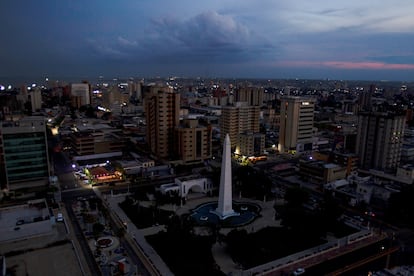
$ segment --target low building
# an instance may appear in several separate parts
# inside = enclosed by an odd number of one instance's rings
[[[358,155],[353,153],[343,153],[335,151],[333,152],[332,153],[332,162],[346,168],[346,175],[349,175],[357,171],[358,165]]]
[[[414,182],[414,165],[403,165],[405,166],[398,167],[397,170],[396,177],[400,179],[404,179],[407,184],[413,184]]]
[[[189,175],[191,176],[177,177],[174,183],[165,184],[160,186],[160,190],[162,194],[177,193],[180,197],[185,198],[191,193],[198,193],[207,194],[212,192],[213,187],[212,183],[209,179],[201,177],[197,175]]]
[[[335,180],[342,179],[346,177],[346,168],[332,163],[328,163],[321,161],[316,161],[310,160],[306,161],[302,159],[299,163],[299,173],[302,178],[307,180],[310,182],[318,184],[324,184],[335,181]]]

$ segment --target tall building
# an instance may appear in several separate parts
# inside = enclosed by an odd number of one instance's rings
[[[1,188],[9,190],[17,190],[22,188],[26,188],[44,186],[48,184],[50,174],[49,171],[49,162],[47,144],[46,126],[44,117],[36,116],[22,118],[18,121],[2,121],[0,128],[0,180]]]
[[[264,94],[264,89],[260,87],[241,87],[236,90],[236,99],[234,99],[238,102],[246,102],[251,106],[260,106],[263,104]]]
[[[405,125],[405,115],[400,112],[361,112],[358,116],[358,127],[356,149],[359,156],[360,167],[364,169],[373,169],[385,171],[395,171],[400,161]]]
[[[176,147],[176,152],[179,159],[186,163],[197,162],[203,161],[212,157],[212,129],[210,125],[201,125],[198,119],[184,119],[183,121],[176,129],[175,135],[176,135],[175,143]]]
[[[220,122],[221,140],[222,144],[224,142],[225,134],[229,135],[231,141],[233,141],[233,147],[237,147],[239,139],[239,134],[247,132],[251,132],[256,133],[260,131],[260,106],[250,106],[245,102],[237,102],[232,106],[222,106],[222,112]]]
[[[81,106],[88,105],[91,103],[91,96],[90,85],[87,83],[74,83],[72,84],[71,85],[71,97],[72,105],[78,108]]]
[[[240,154],[248,156],[259,155],[263,154],[263,153],[265,149],[265,135],[261,133],[245,132],[238,135],[238,143],[236,147],[235,152],[236,154]]]
[[[110,109],[112,113],[116,115],[120,115],[122,111],[122,106],[124,106],[124,103],[128,103],[129,101],[129,94],[122,91],[121,91],[117,85],[113,85],[106,90],[102,92],[102,96],[101,100],[102,102],[102,106]]]
[[[374,84],[371,84],[368,90],[361,90],[358,96],[358,100],[359,108],[360,111],[371,111],[372,109],[372,97],[373,97],[376,90],[376,88]]]
[[[279,141],[278,149],[280,153],[294,151],[302,152],[304,151],[312,151],[313,126],[314,120],[314,112],[315,100],[310,98],[289,96],[281,98],[280,120]]]
[[[42,105],[42,94],[40,88],[37,87],[29,93],[29,96],[31,104],[32,112],[35,112],[41,109]]]
[[[151,151],[154,154],[159,158],[166,159],[174,157],[174,134],[175,128],[179,125],[180,103],[180,95],[174,92],[172,87],[168,87],[152,86],[149,93],[146,95],[145,102],[145,109],[147,128],[146,139]]]

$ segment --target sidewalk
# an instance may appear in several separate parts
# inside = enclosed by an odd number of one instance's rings
[[[62,204],[59,209],[63,214],[65,227],[67,232],[67,238],[72,241],[71,242],[73,246],[77,259],[78,262],[83,275],[86,276],[92,275],[91,271],[90,271],[88,263],[85,260],[82,249],[79,243],[78,238],[74,235],[74,231],[73,227],[72,222],[68,222],[69,218],[69,216],[66,209],[64,205]]]
[[[123,211],[118,204],[124,200],[125,196],[115,196],[117,197],[106,196],[102,197],[101,193],[95,188],[95,192],[98,197],[102,198],[103,202],[107,205],[109,209],[111,214],[113,214],[117,221],[125,226],[127,232],[125,236],[126,240],[131,244],[135,251],[137,255],[143,263],[151,273],[153,275],[173,275],[173,274],[168,267],[151,246],[147,242],[142,232],[134,225]]]

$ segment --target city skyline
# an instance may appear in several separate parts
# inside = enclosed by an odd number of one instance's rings
[[[90,78],[116,76],[124,77],[145,76],[219,77],[242,78],[281,78],[412,81],[414,70],[414,52],[412,48],[414,23],[409,16],[414,4],[406,0],[401,0],[380,4],[376,1],[350,1],[338,3],[319,0],[310,2],[302,0],[290,1],[212,1],[196,3],[187,1],[131,1],[127,0],[105,3],[96,0],[83,2],[45,0],[41,1],[1,1],[0,8],[4,11],[1,18],[0,36],[4,38],[2,42],[0,79],[43,77],[67,77]]]

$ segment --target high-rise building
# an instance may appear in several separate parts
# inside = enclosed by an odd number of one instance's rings
[[[44,186],[48,184],[50,174],[49,169],[49,162],[47,146],[46,126],[44,117],[35,116],[21,118],[19,121],[2,121],[0,127],[0,184],[3,189],[12,190],[17,190],[22,188],[26,188]]]
[[[164,159],[172,158],[174,155],[174,134],[175,128],[179,125],[180,103],[180,94],[174,92],[173,87],[168,87],[152,86],[150,89],[150,93],[147,94],[145,100],[145,109],[147,128],[146,139],[151,151],[154,154],[158,157]]]
[[[251,106],[261,106],[263,103],[264,93],[264,89],[260,87],[241,87],[236,90],[236,99],[234,99],[238,102],[246,102]]]
[[[359,156],[360,167],[364,169],[373,169],[385,171],[395,171],[400,161],[405,125],[405,115],[401,112],[361,112],[358,116],[358,125],[356,149]]]
[[[291,96],[281,98],[280,118],[279,141],[278,149],[280,153],[294,151],[300,152],[312,150],[313,126],[314,120],[314,112],[315,100],[310,98]]]
[[[78,108],[81,106],[88,105],[91,103],[91,96],[90,85],[87,83],[74,83],[72,84],[71,85],[71,89],[72,105]]]
[[[29,93],[30,103],[31,101],[31,106],[32,110],[30,111],[35,112],[42,108],[42,94],[40,88],[37,87]]]
[[[260,106],[250,106],[245,102],[237,102],[232,106],[222,106],[222,112],[220,121],[221,141],[223,144],[225,136],[227,133],[236,148],[239,143],[239,134],[247,132],[251,132],[256,133],[260,131]]]
[[[198,119],[184,119],[182,123],[177,127],[175,132],[176,136],[175,142],[176,148],[176,152],[179,159],[186,163],[197,162],[203,161],[207,159],[211,158],[212,152],[212,129],[210,125],[201,124]]]
[[[371,111],[372,109],[372,97],[374,96],[376,89],[376,88],[374,84],[371,84],[368,90],[360,90],[358,97],[359,110],[362,111]]]

